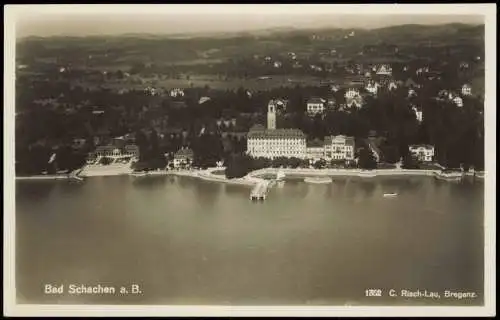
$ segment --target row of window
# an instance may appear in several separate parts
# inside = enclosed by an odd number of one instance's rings
[[[277,138],[252,138],[248,140],[248,143],[292,143],[297,144],[301,143],[305,144],[305,139],[301,139],[297,138],[298,139],[293,139],[287,138],[289,139]]]
[[[249,149],[250,152],[259,153],[271,153],[275,152],[282,153],[305,153],[304,150],[296,149],[287,149],[283,150],[275,149],[262,149],[252,148],[254,149]]]
[[[139,153],[136,152],[130,153],[114,152],[116,151],[110,152],[106,151],[104,152],[96,152],[95,155],[98,156],[135,156]]]

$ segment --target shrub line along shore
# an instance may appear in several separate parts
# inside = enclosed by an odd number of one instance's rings
[[[254,185],[264,180],[259,176],[266,175],[276,174],[280,171],[289,176],[303,177],[312,176],[330,176],[359,177],[368,178],[382,176],[433,176],[441,170],[396,169],[378,169],[372,170],[350,169],[313,169],[297,168],[293,169],[287,168],[268,168],[256,170],[251,172],[244,177],[240,178],[229,179],[222,175],[217,175],[212,172],[226,169],[222,167],[216,168],[209,168],[205,170],[185,170],[153,171],[148,173],[147,176],[166,175],[194,177],[209,181],[243,185]],[[62,180],[73,179],[70,175],[65,174],[63,175],[46,175],[24,176],[16,176],[16,180]],[[467,176],[473,176],[473,173],[466,173]],[[476,177],[481,178],[485,177],[483,171],[483,175]]]

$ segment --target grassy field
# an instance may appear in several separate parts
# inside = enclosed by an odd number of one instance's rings
[[[242,87],[252,91],[264,91],[271,88],[284,87],[293,87],[298,84],[303,85],[311,85],[318,86],[325,80],[309,76],[296,77],[280,76],[273,76],[269,79],[262,79],[255,78],[249,79],[229,78],[223,81],[214,75],[191,75],[188,81],[184,75],[179,79],[164,79],[144,78],[142,83],[134,83],[131,79],[123,80],[110,80],[105,82],[102,86],[113,89],[143,89],[149,86],[160,88],[178,88],[203,87],[207,86],[213,89],[228,90],[234,90]],[[87,87],[95,86],[95,84],[83,84]]]

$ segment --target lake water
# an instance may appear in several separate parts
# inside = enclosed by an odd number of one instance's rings
[[[430,305],[483,305],[484,184],[480,182],[451,183],[427,177],[395,178],[334,178],[332,185],[313,185],[294,180],[274,187],[265,202],[249,201],[250,187],[220,184],[187,177],[164,176],[138,179],[122,177],[90,177],[82,184],[48,181],[16,181],[16,282],[18,303],[173,304],[262,305]],[[70,284],[101,285],[130,288],[135,283],[142,293],[105,295],[44,294],[45,284],[65,285],[65,291]],[[403,289],[440,292],[442,299],[390,297],[388,293],[392,288],[399,294]],[[443,298],[444,290],[477,293],[477,298],[463,299]],[[382,297],[366,297],[366,289],[382,289]],[[398,192],[398,198],[383,198],[386,192]]]

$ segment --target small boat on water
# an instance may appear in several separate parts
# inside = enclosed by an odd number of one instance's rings
[[[464,175],[462,172],[452,171],[443,170],[443,171],[434,173],[435,178],[439,180],[450,181],[460,181],[463,179]]]
[[[330,177],[306,177],[305,179],[304,177],[304,182],[308,183],[319,184],[327,184],[332,183],[332,178]]]
[[[476,171],[474,175],[476,178],[484,179],[485,177],[485,172]]]
[[[395,197],[399,194],[395,193],[385,193],[384,192],[383,197]]]

